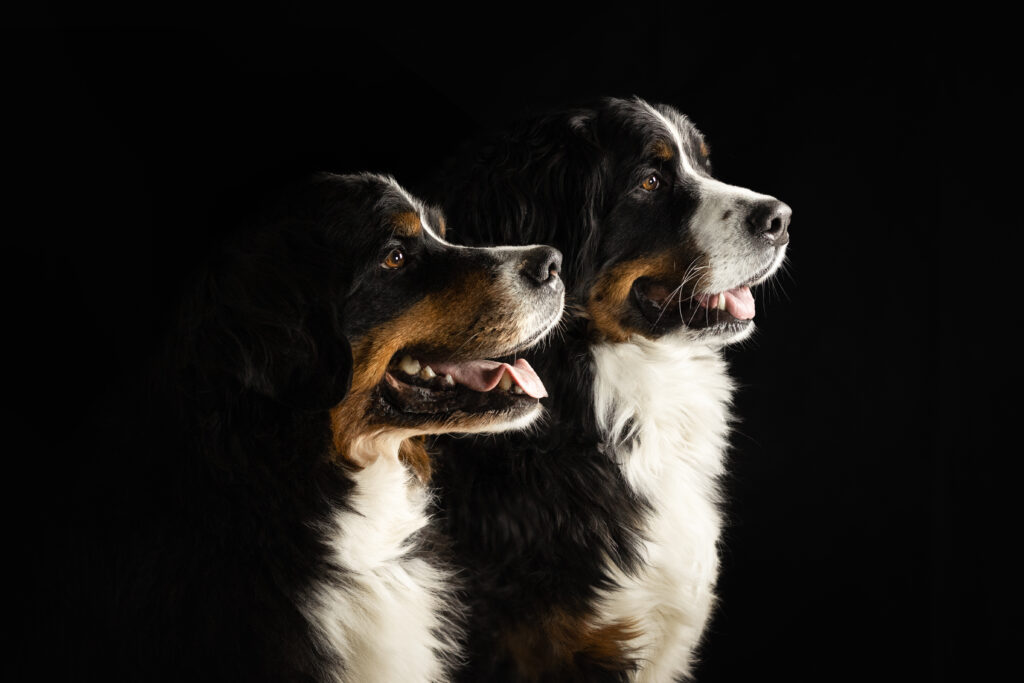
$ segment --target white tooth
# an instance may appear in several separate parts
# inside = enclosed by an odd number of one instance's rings
[[[448,386],[454,386],[455,382],[453,378],[450,374],[446,374],[444,377],[444,384]]]
[[[402,371],[409,375],[416,375],[420,370],[420,363],[409,355],[405,355],[401,360],[399,365]]]
[[[511,390],[513,394],[522,394],[524,393],[522,389],[519,385],[514,385]]]
[[[500,380],[498,386],[502,391],[507,391],[511,388],[513,384],[513,380],[507,371],[505,371]]]
[[[420,372],[419,371],[419,376],[423,379],[431,379],[437,375],[430,366],[424,366]]]
[[[722,294],[719,294],[718,306],[717,306],[719,310],[725,311],[727,307],[726,304],[726,298],[723,292]]]

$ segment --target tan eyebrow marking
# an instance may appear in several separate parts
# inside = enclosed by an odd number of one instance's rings
[[[700,152],[703,157],[707,157],[709,155],[710,151],[706,143],[702,141],[700,145]]]
[[[396,235],[403,237],[414,237],[419,235],[422,230],[422,224],[417,213],[410,211],[397,214],[392,218],[392,222]]]
[[[651,149],[651,153],[656,157],[663,160],[668,160],[672,159],[674,155],[674,151],[668,143],[662,140],[659,140],[652,145]]]
[[[439,216],[438,218],[437,231],[440,237],[444,238],[446,233],[447,226],[444,216]]]

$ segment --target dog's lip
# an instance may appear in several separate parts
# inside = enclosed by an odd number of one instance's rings
[[[744,326],[752,324],[755,312],[753,298],[747,283],[721,291],[695,291],[687,293],[650,278],[641,277],[634,281],[632,289],[634,303],[642,315],[651,325],[664,331],[681,326],[697,329]],[[747,282],[755,281],[756,277]]]
[[[412,379],[414,384],[440,390],[450,390],[458,385],[479,393],[486,393],[498,388],[520,394],[525,394],[537,399],[547,397],[547,391],[541,379],[525,359],[519,357],[511,362],[486,359],[474,359],[458,361],[448,360],[424,360],[405,353],[397,362],[390,365],[388,371],[396,380],[407,383]]]
[[[537,404],[547,393],[543,383],[525,359],[514,359],[507,362],[485,359],[449,360],[427,360],[441,355],[401,351],[393,357],[379,385],[380,396],[392,409],[407,415],[432,416],[432,419],[444,420],[455,414],[484,414],[498,412],[519,412],[529,406]]]
[[[551,331],[561,318],[563,310],[559,305],[557,312],[528,338],[509,346],[486,348],[470,352],[461,348],[454,351],[445,351],[420,344],[414,344],[397,352],[392,358],[379,385],[385,398],[400,411],[417,413],[485,412],[492,410],[505,410],[526,404],[536,404],[548,395],[542,380],[525,359],[516,357],[519,352],[535,345]],[[425,404],[436,398],[436,410],[428,410]]]
[[[399,370],[388,369],[380,385],[382,397],[395,410],[408,415],[434,416],[438,420],[457,413],[480,414],[498,411],[519,410],[527,406],[537,404],[539,399],[528,394],[512,381],[505,386],[501,381],[488,391],[477,391],[463,384],[447,382],[440,374],[426,380],[418,376],[405,375]]]
[[[738,320],[753,320],[756,311],[754,300],[749,286],[743,285],[717,293],[704,295],[694,298],[700,307],[722,311],[727,311],[734,318]]]
[[[763,282],[766,277],[772,272],[774,265],[774,261],[767,264],[744,282],[740,286],[752,287]]]
[[[770,262],[743,281],[733,286],[717,290],[695,290],[686,295],[681,291],[652,278],[641,277],[634,281],[633,286],[634,299],[640,306],[642,312],[647,313],[646,308],[653,307],[659,309],[658,320],[673,302],[690,302],[686,307],[686,311],[695,311],[699,309],[713,309],[721,313],[728,311],[729,315],[723,320],[719,320],[717,324],[749,323],[753,320],[755,313],[754,301],[750,290],[765,279],[773,270],[774,263]],[[653,289],[660,289],[661,296],[651,295]],[[718,308],[720,304],[725,308]]]

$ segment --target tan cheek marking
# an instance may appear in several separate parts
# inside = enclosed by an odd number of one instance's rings
[[[387,425],[375,424],[370,418],[369,410],[374,390],[383,378],[390,360],[399,350],[417,345],[450,347],[452,340],[467,336],[468,326],[479,317],[477,313],[493,308],[489,305],[495,298],[490,280],[481,273],[469,273],[446,290],[426,296],[398,317],[370,330],[352,345],[354,371],[350,391],[343,401],[331,410],[331,421],[335,451],[343,461],[353,440],[370,432],[387,430]],[[349,463],[358,467],[367,463]]]
[[[446,220],[442,215],[438,219],[438,235],[443,238],[445,237],[447,228]]]
[[[709,151],[708,147],[705,142],[702,141],[701,144],[700,148],[700,152],[703,157],[707,157],[709,155]]]
[[[392,217],[392,223],[396,234],[402,237],[414,237],[419,235],[422,230],[422,225],[419,215],[411,211],[397,214]]]
[[[625,327],[622,319],[633,282],[639,278],[663,271],[665,264],[658,257],[646,257],[618,264],[602,274],[591,289],[589,299],[586,307],[591,319],[592,327],[607,340],[614,342],[625,342],[633,332]]]
[[[379,429],[378,425],[370,424],[369,413],[373,390],[384,376],[391,358],[402,348],[408,346],[413,340],[428,339],[438,334],[440,325],[436,316],[440,311],[439,303],[435,297],[427,297],[415,305],[403,315],[369,332],[356,342],[352,347],[354,371],[350,390],[342,402],[331,411],[331,420],[335,452],[344,460],[356,438]],[[369,463],[349,463],[359,466],[364,466]]]
[[[685,243],[677,250],[669,251],[657,256],[647,256],[620,263],[604,272],[591,288],[586,308],[590,318],[592,330],[601,338],[617,343],[625,341],[634,334],[645,334],[646,330],[636,329],[626,321],[626,314],[632,304],[629,300],[633,283],[639,278],[647,277],[666,282],[680,282],[689,268],[698,268],[703,258],[689,243]],[[691,290],[698,287],[702,277],[696,277],[686,285]]]

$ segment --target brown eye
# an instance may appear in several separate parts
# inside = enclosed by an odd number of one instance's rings
[[[660,178],[656,174],[652,174],[645,179],[641,184],[642,189],[649,192],[652,192],[658,189],[660,185]]]
[[[393,269],[397,269],[404,266],[406,260],[404,250],[400,248],[395,248],[387,255],[382,264],[384,268]]]

